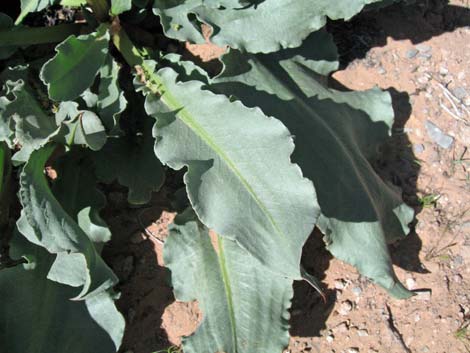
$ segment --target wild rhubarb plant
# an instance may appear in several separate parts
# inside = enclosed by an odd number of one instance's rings
[[[162,186],[170,169],[184,170],[185,197],[164,246],[164,262],[170,270],[175,298],[182,301],[197,300],[204,317],[196,332],[182,341],[184,353],[280,353],[288,344],[289,315],[294,281],[318,282],[300,266],[302,247],[315,226],[322,232],[328,250],[399,299],[412,295],[394,275],[387,245],[405,236],[414,212],[402,202],[400,195],[376,174],[371,164],[391,130],[394,117],[389,94],[378,89],[358,92],[344,92],[329,88],[327,77],[338,68],[337,51],[331,36],[323,29],[327,19],[348,19],[376,0],[21,0],[21,11],[13,17],[0,12],[0,221],[2,245],[0,257],[0,351],[11,353],[112,353],[120,349],[126,321],[115,306],[117,278],[100,253],[113,234],[99,214],[107,203],[100,186],[117,182],[128,189],[127,202],[135,207],[144,207]],[[212,30],[211,42],[228,49],[220,59],[222,69],[215,76],[169,50],[168,42],[204,43],[203,26]],[[72,18],[58,23],[37,25],[30,19],[51,6],[58,11],[72,11]]]

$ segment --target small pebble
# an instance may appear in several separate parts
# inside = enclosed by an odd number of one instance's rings
[[[456,255],[453,260],[454,265],[457,266],[461,266],[464,262],[464,260],[462,256],[460,255]]]
[[[347,353],[358,353],[360,352],[358,348],[352,347],[353,348],[349,348],[347,351]]]
[[[407,278],[406,281],[406,285],[409,290],[412,290],[416,288],[416,281],[412,278]]]
[[[377,71],[378,71],[378,73],[382,75],[386,73],[386,71],[383,67],[379,67]]]
[[[449,72],[449,70],[448,69],[444,67],[440,67],[439,72],[440,75],[442,76],[446,76]]]
[[[418,78],[417,81],[421,84],[425,84],[429,82],[429,77],[427,76],[422,76]]]
[[[444,133],[440,128],[430,121],[426,119],[425,126],[426,130],[429,137],[436,143],[441,147],[445,149],[449,149],[452,145],[454,141],[453,137],[450,136]]]
[[[334,337],[333,335],[329,335],[326,337],[326,341],[329,343],[332,343],[334,341]]]
[[[413,144],[413,151],[415,154],[419,154],[424,152],[425,148],[423,144]]]
[[[467,97],[467,93],[468,94],[465,88],[463,87],[456,87],[452,92],[457,99],[462,100]]]
[[[335,289],[342,290],[345,288],[345,284],[346,284],[344,280],[340,279],[341,280],[336,280],[334,283]]]
[[[362,291],[361,287],[357,286],[356,286],[352,288],[352,292],[357,296],[360,296],[362,292]]]
[[[357,331],[358,336],[363,337],[369,336],[369,334],[367,330],[366,329],[362,329]]]
[[[333,329],[334,332],[343,333],[348,332],[349,330],[348,324],[345,322],[343,322],[341,323],[335,327]]]
[[[457,274],[453,276],[453,279],[454,283],[460,284],[462,282],[463,278],[460,274]]]
[[[345,316],[349,314],[351,311],[353,307],[351,301],[347,300],[343,302],[342,302],[340,307],[338,311],[341,315]]]
[[[423,52],[425,53],[420,53],[419,56],[420,57],[425,59],[428,60],[432,58],[432,54],[428,52]]]
[[[425,301],[429,301],[431,298],[431,294],[432,294],[431,290],[422,290],[418,291],[413,292],[416,294],[415,298],[419,300]]]
[[[411,49],[406,52],[406,56],[408,59],[412,59],[412,58],[416,57],[416,55],[420,52],[416,49]]]
[[[416,46],[416,48],[419,52],[423,53],[428,52],[432,50],[431,46],[424,44],[420,44]]]

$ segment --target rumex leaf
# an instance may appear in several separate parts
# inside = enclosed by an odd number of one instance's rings
[[[189,168],[184,178],[190,201],[202,222],[223,236],[236,241],[270,270],[292,278],[301,279],[299,268],[301,249],[316,220],[317,210],[314,205],[315,196],[312,184],[302,177],[300,169],[289,160],[294,147],[289,131],[277,120],[266,116],[258,109],[249,109],[238,102],[231,102],[228,98],[202,90],[199,82],[177,83],[175,71],[167,68],[156,73],[163,94],[160,98],[150,92],[147,96],[146,107],[147,113],[158,120],[153,131],[156,138],[155,151],[160,160],[174,169]]]
[[[196,0],[190,1],[178,0],[174,1],[154,0],[154,12],[161,17],[161,21],[167,36],[180,40],[188,40],[192,42],[200,43],[204,41],[198,21],[208,24],[214,28],[213,42],[221,46],[225,45],[245,51],[256,53],[268,53],[284,48],[298,47],[309,34],[325,26],[327,16],[333,19],[348,19],[358,12],[367,4],[383,0],[343,0],[339,1],[323,0],[288,0],[244,1],[236,0],[214,1]]]
[[[408,223],[413,219],[413,211],[403,203],[399,194],[376,175],[370,163],[377,155],[377,148],[388,137],[393,121],[393,112],[389,95],[377,89],[363,92],[341,92],[329,89],[325,85],[326,80],[318,75],[317,71],[324,73],[324,69],[315,53],[322,50],[322,45],[330,46],[327,36],[320,42],[314,34],[301,47],[274,54],[243,54],[232,51],[223,58],[225,71],[212,82],[211,90],[241,99],[245,105],[260,107],[265,113],[281,120],[295,136],[296,148],[293,158],[301,167],[306,176],[314,182],[322,214],[317,224],[324,234],[329,250],[337,257],[357,267],[361,273],[380,284],[396,297],[407,297],[411,294],[398,281],[393,271],[387,245],[405,236],[409,232]]]
[[[289,314],[288,310],[293,293],[292,280],[268,271],[252,256],[233,241],[213,234],[215,251],[207,230],[197,220],[190,210],[177,217],[174,225],[170,226],[170,234],[165,243],[164,254],[165,263],[171,270],[175,296],[178,300],[187,301],[198,300],[199,307],[203,313],[204,319],[194,334],[183,339],[183,350],[188,353],[211,352],[242,353],[265,352],[281,352],[289,342],[288,327]]]
[[[110,37],[107,29],[107,25],[102,24],[95,33],[76,37],[72,35],[56,47],[57,54],[44,65],[41,71],[40,77],[47,86],[50,99],[58,101],[66,101],[75,99],[86,89],[91,86],[98,72],[103,65],[107,56],[108,50],[108,42]]]
[[[15,234],[11,245],[11,254],[17,258],[22,256],[28,259],[28,264],[0,271],[0,338],[2,346],[2,352],[15,353],[49,353],[53,352],[86,353],[94,352],[98,346],[100,353],[115,353],[120,346],[124,331],[124,319],[114,306],[113,295],[107,292],[102,292],[83,301],[71,301],[70,298],[76,295],[76,289],[71,287],[54,282],[46,278],[50,267],[54,260],[54,255],[39,247],[30,243],[19,234]]]
[[[20,200],[23,207],[21,218],[17,222],[19,231],[30,241],[47,249],[50,253],[62,255],[62,261],[67,255],[73,263],[71,267],[76,273],[74,278],[80,278],[82,289],[77,298],[82,298],[105,291],[113,286],[117,281],[116,277],[103,260],[92,242],[71,216],[64,210],[52,193],[43,174],[44,165],[54,149],[54,145],[49,145],[32,153],[20,176]],[[53,280],[69,284],[70,280],[67,275],[60,277],[56,275]]]

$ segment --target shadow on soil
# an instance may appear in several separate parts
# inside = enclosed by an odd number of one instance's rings
[[[168,210],[169,203],[166,199],[165,186],[160,193],[154,194],[149,208],[128,208],[126,191],[122,188],[111,186],[111,190],[107,190],[108,206],[102,213],[113,234],[112,240],[103,251],[103,257],[119,278],[119,283],[115,289],[121,294],[116,304],[126,320],[126,329],[122,346],[119,352],[150,353],[167,349],[173,344],[169,342],[167,334],[161,326],[162,318],[165,308],[175,301],[172,291],[169,270],[162,266],[161,249],[156,249],[160,245],[150,238],[145,236],[145,229],[159,219],[163,211]]]
[[[370,10],[370,12],[364,12],[347,22],[343,21],[329,21],[327,27],[329,32],[333,34],[339,50],[341,67],[345,67],[356,59],[366,58],[370,48],[386,46],[388,36],[398,40],[409,40],[414,44],[418,44],[440,34],[453,31],[458,28],[470,25],[470,8],[467,3],[467,7],[451,5],[448,0],[418,0],[410,5],[398,4],[390,6],[383,10]]]
[[[330,21],[327,28],[334,36],[339,51],[341,67],[345,67],[356,59],[366,58],[369,50],[374,47],[386,45],[388,36],[397,39],[409,39],[414,45],[446,32],[450,32],[457,28],[470,25],[470,9],[451,5],[445,0],[418,1],[412,5],[399,4],[389,7],[384,11],[373,11],[364,13],[347,22],[343,21]],[[373,163],[375,169],[383,179],[401,189],[403,200],[415,210],[416,215],[420,213],[422,208],[417,195],[417,180],[420,169],[418,160],[414,155],[411,144],[404,129],[405,125],[411,114],[411,107],[408,94],[389,87],[395,116],[395,123],[392,130],[392,135],[384,145],[381,158]],[[319,336],[321,331],[326,328],[325,323],[332,311],[337,297],[336,289],[325,289],[326,303],[307,283],[299,282],[294,285],[295,290],[291,313],[291,335],[303,337]],[[411,232],[407,237],[391,246],[392,261],[396,265],[410,272],[427,273],[419,258],[422,242],[415,231],[416,219],[410,224]],[[304,248],[302,261],[307,271],[316,276],[320,281],[324,279],[332,257],[326,249],[319,232],[315,231],[308,240]],[[337,90],[349,90],[332,79],[330,85]]]

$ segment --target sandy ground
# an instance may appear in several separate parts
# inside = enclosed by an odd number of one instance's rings
[[[380,174],[402,188],[404,200],[416,210],[417,216],[413,231],[407,239],[391,248],[398,276],[411,289],[422,289],[419,295],[405,302],[392,299],[349,266],[331,258],[321,243],[321,235],[314,233],[304,249],[305,262],[323,282],[327,299],[325,304],[311,288],[302,283],[295,284],[295,295],[291,312],[291,342],[286,352],[370,353],[374,352],[461,353],[470,351],[470,241],[470,20],[470,7],[466,1],[456,0],[448,4],[441,1],[432,1],[406,8],[398,6],[384,13],[363,15],[349,23],[336,23],[329,25],[339,44],[343,68],[332,76],[332,85],[360,90],[378,86],[391,92],[397,116],[392,138],[384,147],[383,158],[375,165]],[[108,194],[112,209],[107,211],[106,217],[114,233],[121,234],[107,251],[107,257],[121,280],[119,307],[126,317],[128,324],[122,352],[151,353],[180,343],[181,336],[192,333],[201,317],[196,305],[174,302],[169,282],[169,274],[162,261],[162,244],[174,215],[164,210],[164,200],[169,191],[165,189],[155,196],[151,209],[130,211],[125,205],[125,196],[118,191]],[[220,55],[220,50],[209,45],[201,47],[187,46],[194,53],[212,58]]]

